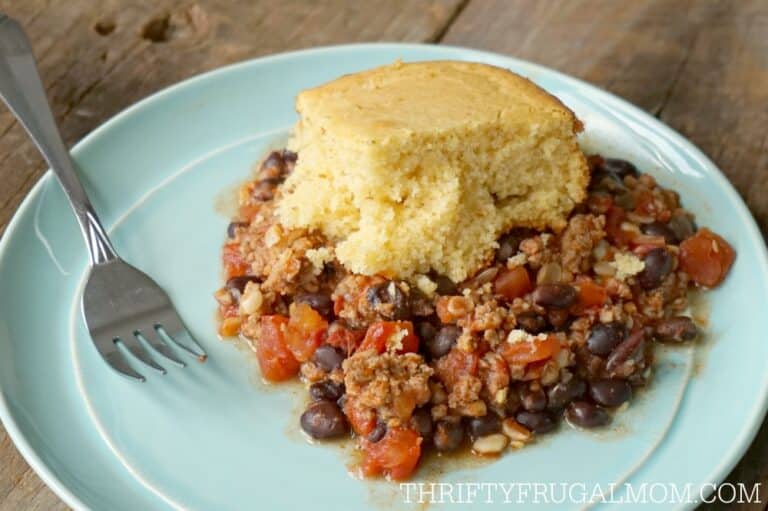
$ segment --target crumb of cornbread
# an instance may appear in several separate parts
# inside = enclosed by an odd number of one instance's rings
[[[582,123],[561,102],[523,77],[493,66],[457,61],[435,61],[418,63],[396,63],[338,79],[298,95],[296,105],[300,118],[289,146],[300,154],[294,171],[286,181],[278,211],[283,224],[317,229],[337,242],[335,253],[340,262],[355,273],[407,277],[434,269],[458,282],[470,275],[490,257],[499,235],[513,226],[562,229],[573,206],[584,198],[589,175],[586,161],[574,137]]]
[[[316,249],[310,249],[305,252],[305,257],[309,260],[313,267],[313,271],[315,275],[319,275],[323,271],[325,264],[332,261],[334,257],[332,249],[325,247],[320,247]]]
[[[623,253],[619,252],[614,255],[614,262],[609,263],[616,271],[615,277],[620,280],[624,280],[628,277],[639,274],[645,267],[645,263],[632,253]]]

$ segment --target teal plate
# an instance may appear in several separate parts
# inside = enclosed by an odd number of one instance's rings
[[[78,229],[56,181],[47,173],[23,202],[0,243],[0,415],[9,434],[32,467],[72,508],[120,510],[191,509],[195,510],[421,508],[407,503],[395,483],[362,482],[347,475],[348,452],[336,446],[309,446],[297,429],[301,398],[296,386],[268,387],[261,383],[251,354],[217,338],[212,294],[220,283],[219,253],[228,221],[224,205],[232,201],[232,188],[247,178],[254,163],[269,149],[282,146],[296,117],[292,103],[297,92],[350,72],[402,60],[458,59],[485,62],[511,69],[534,80],[568,104],[587,125],[582,141],[586,149],[629,159],[681,193],[684,204],[696,214],[698,222],[722,234],[739,254],[727,282],[708,296],[709,318],[708,339],[698,346],[660,351],[653,383],[604,433],[585,433],[565,428],[536,444],[491,463],[453,463],[443,472],[427,469],[419,476],[422,481],[579,484],[587,488],[617,484],[613,503],[599,502],[596,507],[614,508],[627,492],[623,483],[696,485],[719,482],[744,453],[765,414],[768,392],[768,317],[763,310],[768,299],[766,250],[755,223],[731,185],[701,152],[660,122],[610,94],[540,66],[489,53],[439,46],[372,44],[317,49],[269,57],[224,68],[179,84],[135,105],[93,132],[73,150],[90,194],[120,253],[167,289],[191,331],[210,354],[210,361],[183,369],[170,367],[168,376],[150,375],[147,384],[138,384],[113,373],[98,356],[83,325],[78,306],[87,258]],[[567,503],[543,503],[543,507],[578,509],[588,507],[577,486]],[[691,508],[694,502],[668,502],[664,507]],[[497,494],[495,506],[506,505]]]

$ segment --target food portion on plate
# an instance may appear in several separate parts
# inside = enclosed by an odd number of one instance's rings
[[[220,335],[244,337],[253,345],[263,379],[274,383],[299,377],[308,387],[310,404],[298,420],[309,437],[321,440],[354,435],[361,452],[360,473],[366,477],[410,478],[425,451],[449,452],[466,449],[485,457],[520,448],[556,428],[561,418],[576,428],[605,427],[636,390],[652,381],[654,344],[694,341],[700,330],[689,314],[689,294],[721,284],[736,256],[725,239],[696,223],[675,192],[662,187],[628,161],[581,154],[576,137],[582,125],[562,103],[529,81],[503,69],[480,64],[443,61],[391,65],[344,77],[300,94],[296,104],[301,117],[287,149],[272,152],[239,193],[239,213],[229,226],[222,254],[226,283],[216,294],[221,314]]]

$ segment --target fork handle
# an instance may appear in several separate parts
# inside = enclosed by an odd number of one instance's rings
[[[57,177],[75,213],[89,249],[90,260],[93,265],[105,263],[118,258],[110,241],[94,210],[78,177],[74,163],[62,140],[52,115],[40,77],[37,70],[31,46],[27,37],[18,22],[0,13],[0,96],[26,130]]]

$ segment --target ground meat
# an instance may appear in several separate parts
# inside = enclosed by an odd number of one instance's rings
[[[485,405],[479,397],[483,386],[482,381],[477,375],[476,369],[477,365],[477,356],[456,348],[447,355],[442,357],[433,363],[435,376],[442,384],[448,393],[447,403],[450,409],[461,415],[475,416],[485,414]]]
[[[467,320],[460,320],[458,323],[459,326],[464,326],[472,332],[479,332],[498,329],[504,322],[508,314],[508,310],[500,305],[494,298],[474,307],[471,314]]]
[[[483,385],[482,389],[482,393],[485,400],[498,406],[503,405],[506,400],[506,391],[510,381],[510,376],[507,364],[501,356],[497,352],[490,351],[481,358],[478,365],[479,375]]]
[[[484,402],[480,399],[480,395],[482,388],[482,381],[477,377],[466,374],[459,377],[452,387],[448,397],[448,406],[462,415],[473,416],[478,416],[485,415],[485,409]]]
[[[525,255],[527,263],[534,270],[540,268],[542,265],[555,259],[555,254],[550,245],[552,234],[546,234],[537,235],[523,240],[520,244],[520,251]]]
[[[561,262],[562,268],[574,274],[588,271],[590,267],[590,256],[597,243],[605,237],[605,217],[592,215],[575,215],[569,221],[567,226],[563,232],[560,240]]]
[[[412,353],[397,355],[388,353],[380,354],[371,349],[355,354],[343,362],[344,379],[347,395],[354,400],[357,406],[375,410],[379,419],[385,421],[402,422],[408,419],[415,408],[428,402],[430,398],[429,378],[433,372],[420,355]]]
[[[351,328],[365,328],[380,317],[378,313],[367,298],[367,290],[372,286],[386,282],[382,277],[372,277],[360,275],[348,275],[339,282],[333,292],[332,297],[337,306],[336,315],[340,318],[344,319]]]
[[[259,215],[256,216],[246,231],[240,234],[240,243],[245,255],[245,259],[250,265],[249,274],[260,277],[262,281],[261,287],[263,291],[282,295],[293,294],[300,290],[315,292],[320,289],[319,272],[306,256],[307,251],[323,246],[324,241],[321,237],[308,233],[302,229],[286,229],[279,224],[270,203],[264,205]]]

